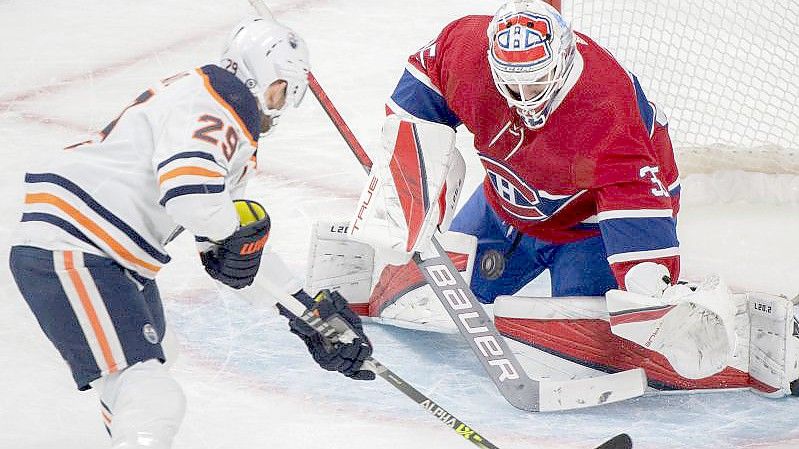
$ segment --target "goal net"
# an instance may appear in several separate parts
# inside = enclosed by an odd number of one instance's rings
[[[562,0],[561,9],[577,31],[584,33],[611,51],[626,68],[637,75],[647,95],[669,118],[670,130],[681,171],[685,174],[732,170],[780,174],[799,174],[799,51],[795,44],[799,36],[799,2],[792,0],[757,1],[749,0]]]

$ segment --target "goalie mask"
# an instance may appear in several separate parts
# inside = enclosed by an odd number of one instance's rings
[[[250,90],[257,99],[262,113],[272,119],[276,118],[290,105],[296,108],[301,102],[308,87],[309,59],[308,49],[305,41],[290,29],[274,21],[258,17],[242,20],[233,30],[222,53],[221,66],[237,76]],[[265,94],[270,85],[279,80],[286,80],[286,101],[280,109],[270,109],[266,103]]]
[[[487,33],[489,45],[487,55],[495,85],[511,107],[515,108],[527,128],[537,129],[543,126],[550,114],[554,98],[564,84],[573,64],[575,49],[575,39],[573,31],[556,9],[540,0],[526,1],[510,1],[499,9],[488,26]]]

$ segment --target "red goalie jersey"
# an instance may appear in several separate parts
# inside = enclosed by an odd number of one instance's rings
[[[625,272],[636,263],[651,261],[666,265],[675,280],[679,273],[679,257],[675,218],[679,207],[678,175],[664,117],[645,96],[635,76],[628,72],[604,49],[582,34],[577,33],[577,54],[565,85],[556,95],[546,125],[537,130],[527,129],[495,87],[487,59],[488,41],[486,32],[491,16],[468,16],[450,23],[434,41],[412,56],[388,104],[390,112],[457,127],[462,124],[475,136],[474,143],[486,172],[484,191],[489,204],[502,219],[525,234],[553,243],[568,243],[601,234],[616,278],[623,289]]]

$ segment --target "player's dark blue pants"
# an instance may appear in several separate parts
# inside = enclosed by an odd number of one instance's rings
[[[482,303],[492,303],[497,296],[514,294],[547,269],[551,270],[552,296],[598,296],[618,286],[610,268],[602,238],[598,236],[567,244],[555,244],[520,234],[501,220],[487,203],[481,185],[464,205],[452,222],[450,230],[477,236],[478,241],[471,288]]]
[[[104,375],[119,371],[138,362],[153,359],[165,360],[161,344],[165,329],[165,324],[161,300],[155,281],[141,277],[124,268],[111,259],[74,251],[52,251],[25,246],[13,246],[10,255],[10,268],[18,287],[44,332],[68,364],[79,389],[86,390],[92,381]]]

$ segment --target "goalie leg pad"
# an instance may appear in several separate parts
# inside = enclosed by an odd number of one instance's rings
[[[426,283],[415,263],[410,262],[400,265],[391,265],[376,257],[373,248],[367,244],[351,240],[347,233],[348,222],[340,221],[318,221],[314,226],[311,239],[305,290],[311,292],[327,289],[340,292],[347,300],[351,308],[360,315],[371,317],[373,321],[409,328],[450,333],[458,332],[456,327],[431,289]],[[440,242],[465,280],[469,282],[474,266],[477,239],[472,236],[455,232],[448,232],[437,236]]]
[[[426,282],[415,263],[410,262],[403,265],[387,265],[383,266],[369,301],[369,315],[381,322],[401,327],[447,333],[457,333],[458,329],[430,286]],[[440,243],[466,282],[469,283],[474,264],[477,239],[470,235],[453,232],[448,232],[439,236]]]
[[[792,383],[795,391],[799,374],[799,324],[796,317],[796,303],[780,296],[751,292],[730,294],[731,302],[737,307],[734,321],[736,340],[735,350],[726,367],[718,373],[700,379],[690,379],[678,374],[664,355],[611,333],[610,317],[605,307],[605,297],[577,297],[543,298],[511,296],[502,296],[497,299],[494,309],[496,328],[513,342],[512,348],[531,374],[537,377],[569,378],[589,376],[601,371],[615,371],[641,367],[646,370],[650,385],[658,389],[675,390],[709,390],[749,388],[768,397],[781,397],[792,393]]]
[[[738,389],[753,387],[746,365],[748,354],[748,345],[738,345],[739,349],[746,348],[742,358],[718,373],[702,379],[689,379],[679,375],[664,356],[611,333],[605,297],[567,297],[549,298],[510,296],[499,296],[495,302],[494,309],[496,327],[508,340],[513,350],[529,374],[535,377],[549,377],[555,379],[584,378],[607,372],[615,372],[639,367],[645,369],[650,387],[660,390],[675,391]]]

